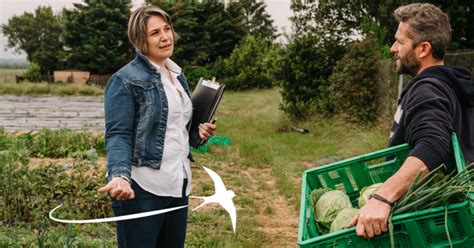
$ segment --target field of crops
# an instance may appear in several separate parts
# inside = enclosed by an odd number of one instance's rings
[[[336,119],[317,119],[300,122],[291,121],[283,115],[279,109],[280,97],[277,89],[240,92],[226,92],[217,114],[218,122],[217,135],[231,138],[231,146],[210,145],[208,153],[195,153],[196,163],[192,165],[194,183],[192,195],[203,196],[213,194],[213,183],[201,166],[205,166],[217,172],[222,178],[227,188],[233,190],[237,195],[234,199],[238,214],[236,235],[232,230],[230,219],[225,211],[216,205],[206,207],[199,211],[189,213],[189,222],[186,242],[189,247],[289,247],[297,245],[299,199],[302,173],[308,168],[320,165],[329,157],[343,158],[379,149],[386,144],[387,127],[351,125]],[[64,204],[57,215],[66,218],[99,218],[112,216],[108,196],[96,193],[97,189],[105,183],[105,156],[103,132],[96,132],[46,129],[41,131],[29,132],[24,130],[20,132],[0,131],[0,185],[0,247],[115,247],[114,224],[99,224],[67,225],[54,222],[48,218],[48,212],[59,204]],[[307,129],[309,133],[297,132],[292,126]],[[199,205],[199,200],[191,200],[191,207]]]

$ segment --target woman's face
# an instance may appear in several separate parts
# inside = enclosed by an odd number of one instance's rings
[[[163,65],[164,61],[168,58],[172,56],[174,47],[174,40],[173,33],[171,27],[162,17],[158,16],[151,16],[147,21],[147,34],[146,32],[147,38],[146,42],[147,44],[147,52],[146,56],[151,60],[159,65]]]

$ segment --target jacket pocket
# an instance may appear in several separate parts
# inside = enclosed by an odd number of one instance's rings
[[[155,84],[152,82],[134,81],[130,81],[134,93],[138,102],[139,103],[143,105],[150,105],[154,102],[155,98]]]

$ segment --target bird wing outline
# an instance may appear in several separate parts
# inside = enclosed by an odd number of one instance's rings
[[[229,198],[220,202],[220,203],[225,210],[229,213],[231,220],[234,233],[236,232],[236,227],[237,215],[235,206],[232,199],[230,198]]]
[[[209,175],[213,181],[214,183],[215,191],[215,195],[219,194],[226,193],[226,188],[220,176],[215,172],[208,168],[204,166],[203,167]]]

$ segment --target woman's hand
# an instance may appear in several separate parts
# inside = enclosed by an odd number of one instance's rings
[[[114,177],[107,185],[98,189],[98,192],[103,193],[108,193],[114,198],[117,200],[122,200],[133,199],[135,196],[133,189],[132,189],[130,184],[128,181],[121,177]]]
[[[214,133],[217,127],[215,124],[208,123],[204,123],[199,125],[199,132],[200,138],[204,140],[208,140]]]

